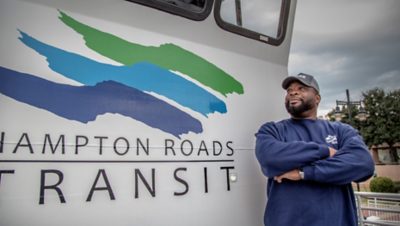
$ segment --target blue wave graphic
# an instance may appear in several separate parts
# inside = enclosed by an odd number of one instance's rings
[[[51,112],[61,117],[85,123],[95,120],[97,116],[107,113],[114,113],[123,115],[139,121],[151,127],[156,128],[173,135],[179,138],[183,134],[190,132],[199,133],[203,130],[200,122],[188,114],[172,106],[165,102],[131,87],[112,81],[107,81],[99,83],[93,86],[74,86],[52,82],[33,75],[19,72],[2,67],[0,67],[0,93],[16,100]]]
[[[173,100],[180,104],[204,115],[215,112],[226,113],[227,111],[226,106],[224,102],[202,88],[176,74],[148,62],[143,62],[128,66],[117,66],[98,62],[77,54],[66,51],[44,43],[37,40],[20,30],[22,37],[19,38],[23,43],[47,58],[51,69],[67,77],[86,85],[94,85],[100,82],[112,80],[143,91],[154,92]]]

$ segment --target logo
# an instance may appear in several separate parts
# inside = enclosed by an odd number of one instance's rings
[[[108,113],[123,115],[170,134],[178,138],[182,135],[190,132],[197,133],[204,132],[199,117],[205,119],[211,114],[217,113],[224,114],[228,112],[227,107],[223,99],[216,96],[217,93],[224,98],[229,94],[244,94],[243,85],[220,68],[194,53],[169,42],[159,46],[145,46],[137,43],[133,43],[80,22],[60,11],[60,21],[80,35],[88,48],[116,62],[116,64],[106,64],[43,42],[23,31],[19,30],[20,35],[19,40],[27,47],[33,50],[46,59],[49,68],[63,77],[76,81],[81,85],[60,84],[46,79],[42,76],[20,72],[0,66],[0,93],[23,103],[51,112],[59,117],[84,123],[96,120],[97,116]]]
[[[337,137],[334,135],[328,135],[325,139],[328,144],[337,144],[338,142],[337,141]]]

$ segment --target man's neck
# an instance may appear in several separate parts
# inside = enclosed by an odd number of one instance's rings
[[[292,119],[299,120],[306,119],[313,120],[317,120],[317,117],[297,117],[291,116]]]
[[[309,119],[316,120],[317,118],[317,112],[314,110],[308,110],[310,111],[303,112],[303,114],[302,115],[297,117],[292,115],[291,116],[292,118],[297,120],[304,119]]]

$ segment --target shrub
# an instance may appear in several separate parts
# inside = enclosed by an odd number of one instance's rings
[[[371,192],[380,192],[391,193],[395,193],[396,191],[394,182],[389,178],[385,177],[376,177],[372,179],[370,183],[370,188]]]
[[[395,181],[394,184],[395,192],[400,193],[400,181]]]

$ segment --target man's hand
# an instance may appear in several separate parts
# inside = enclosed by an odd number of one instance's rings
[[[283,179],[288,179],[294,181],[302,180],[301,179],[300,173],[298,169],[294,169],[279,176],[275,176],[274,179],[276,181],[279,183],[281,183]]]
[[[331,147],[329,147],[329,155],[330,153],[329,157],[332,157],[336,154],[337,150]]]

